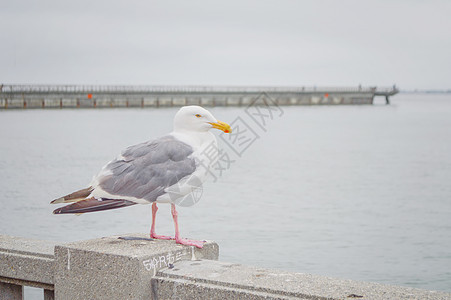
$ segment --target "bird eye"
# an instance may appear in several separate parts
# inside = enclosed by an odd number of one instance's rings
[[[200,118],[202,116],[199,114],[194,115],[198,118]]]

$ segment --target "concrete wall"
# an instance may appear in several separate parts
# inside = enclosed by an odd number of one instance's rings
[[[219,253],[219,246],[213,242],[207,242],[203,249],[178,245],[174,241],[152,240],[143,234],[127,234],[125,239],[115,236],[58,245],[52,242],[0,235],[0,299],[22,299],[23,285],[44,288],[44,299],[200,299],[352,299],[451,299],[451,293],[440,292],[332,278],[321,276],[275,270],[217,261]],[[129,239],[135,236],[139,239]]]
[[[17,92],[11,93],[4,92],[0,94],[0,109],[25,108],[59,108],[130,107],[178,107],[186,105],[200,105],[209,107],[214,106],[247,106],[260,96],[264,92],[255,92],[239,93],[233,92],[227,93],[223,92],[193,93],[116,93],[90,93],[90,99],[86,93],[59,93],[55,92],[49,93],[21,93]],[[374,93],[370,91],[364,92],[322,92],[269,92],[264,94],[270,97],[273,101],[279,105],[348,105],[373,104]]]
[[[250,299],[254,300],[273,299],[370,299],[374,300],[403,299],[451,299],[451,293],[433,292],[410,288],[347,280],[314,275],[261,268],[217,261],[202,260],[194,262],[186,261],[178,263],[174,269],[161,269],[151,281],[153,299],[208,299],[212,300],[227,299]]]

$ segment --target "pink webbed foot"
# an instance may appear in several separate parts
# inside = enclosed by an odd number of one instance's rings
[[[170,236],[158,235],[154,233],[151,233],[150,236],[151,238],[165,240],[174,240],[175,238]]]
[[[180,239],[176,239],[176,243],[178,244],[190,246],[194,246],[198,248],[203,248],[203,244],[207,241],[188,240],[190,239],[178,238]]]
[[[185,239],[180,237],[180,234],[178,224],[178,214],[176,210],[175,204],[171,203],[171,211],[173,218],[175,230],[175,240],[177,244],[185,245],[190,246],[194,246],[198,248],[203,248],[203,243],[204,245],[205,241],[201,241]]]

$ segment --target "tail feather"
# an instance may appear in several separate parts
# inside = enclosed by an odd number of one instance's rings
[[[66,214],[68,213],[77,214],[100,211],[119,208],[129,206],[137,203],[131,201],[119,199],[104,199],[98,200],[93,197],[88,199],[83,200],[58,208],[53,211],[54,214]]]
[[[90,187],[83,189],[77,191],[62,197],[54,200],[49,203],[53,204],[62,203],[66,203],[77,202],[86,199],[90,194],[93,190],[93,189],[90,185]]]

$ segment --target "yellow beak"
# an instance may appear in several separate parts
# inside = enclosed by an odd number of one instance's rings
[[[224,122],[219,121],[216,123],[210,122],[210,123],[213,127],[214,128],[221,130],[226,133],[231,133],[232,131],[230,125]]]

